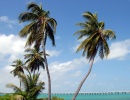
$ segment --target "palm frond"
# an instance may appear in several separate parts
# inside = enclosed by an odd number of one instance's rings
[[[19,36],[22,37],[23,37],[27,36],[30,32],[29,31],[31,27],[36,23],[34,22],[31,23],[27,25],[19,32]]]
[[[40,13],[41,9],[41,7],[36,4],[37,3],[32,2],[28,4],[27,9],[27,10],[31,10],[31,12],[36,13],[34,12]]]
[[[55,46],[55,42],[54,33],[53,29],[51,28],[49,24],[47,24],[46,27],[46,32],[48,36],[52,42],[52,45]]]
[[[56,29],[57,23],[55,19],[53,18],[49,18],[48,23],[49,21],[49,24],[53,30],[54,32],[55,33],[56,33]]]
[[[38,19],[38,15],[30,12],[24,12],[25,13],[21,13],[19,16],[19,20],[20,24],[21,22],[30,21],[34,21]]]
[[[18,87],[15,85],[11,83],[10,83],[6,85],[6,87],[11,88],[16,92],[14,93],[18,93],[23,91]]]

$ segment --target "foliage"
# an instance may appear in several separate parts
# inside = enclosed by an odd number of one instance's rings
[[[51,39],[52,43],[52,45],[55,45],[55,41],[54,34],[56,30],[56,27],[57,23],[55,19],[54,18],[50,18],[49,15],[49,11],[46,11],[42,9],[42,5],[39,6],[33,2],[29,4],[28,3],[27,10],[28,8],[28,12],[24,12],[19,15],[19,19],[20,23],[23,22],[28,22],[29,20],[30,24],[26,25],[20,32],[19,35],[20,37],[24,37],[28,35],[28,40],[27,38],[26,46],[31,46],[34,42],[35,46],[33,46],[37,49],[39,49],[40,44],[41,46],[42,41],[44,41],[44,45],[46,44],[46,40],[48,36]]]
[[[0,100],[11,100],[12,95],[10,94],[4,94],[6,95],[0,96]]]
[[[42,67],[44,69],[45,68],[44,63],[45,60],[44,59],[42,56],[43,54],[43,52],[39,52],[38,50],[31,48],[29,48],[24,51],[28,53],[24,55],[25,59],[26,59],[25,64],[27,64],[27,66],[30,70],[31,68],[31,73],[33,71],[34,73],[37,69],[39,72],[39,67]]]
[[[53,96],[51,100],[65,100],[62,98],[58,98],[57,96]],[[37,99],[40,100],[48,100],[48,98],[44,98],[42,99]]]
[[[38,80],[39,78],[40,73],[35,74],[31,74],[29,70],[26,68],[26,69],[28,73],[27,75],[23,74],[22,73],[19,77],[21,80],[22,84],[23,88],[22,86],[23,89],[22,89],[11,83],[7,84],[7,87],[12,88],[14,90],[15,94],[20,95],[21,95],[25,98],[27,99],[25,100],[35,100],[38,95],[44,88],[43,85],[44,87],[44,82],[42,82]]]
[[[107,40],[111,39],[115,39],[116,37],[113,31],[109,29],[110,30],[106,30],[104,29],[105,27],[105,23],[103,22],[98,22],[98,19],[97,14],[93,14],[89,12],[85,12],[83,15],[84,18],[86,19],[85,22],[76,24],[82,27],[82,29],[76,32],[76,33],[74,34],[79,36],[78,39],[83,39],[81,38],[85,37],[85,39],[79,46],[77,50],[77,52],[81,50],[83,50],[83,51],[82,55],[85,56],[86,54],[86,58],[90,60],[94,58],[99,50],[99,55],[101,59],[103,59],[105,55],[107,57],[110,52],[107,42]]]
[[[55,96],[51,98],[53,99],[51,100],[65,100],[63,98],[59,98],[56,96]]]
[[[19,59],[17,59],[13,61],[13,65],[10,66],[16,67],[13,69],[15,70],[13,70],[9,73],[13,73],[14,77],[17,76],[18,76],[22,73],[24,73],[23,66],[24,66],[23,62]]]

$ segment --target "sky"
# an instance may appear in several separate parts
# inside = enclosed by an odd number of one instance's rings
[[[96,56],[92,71],[87,79],[83,85],[80,92],[99,92],[122,91],[130,91],[130,37],[129,32],[130,22],[129,17],[130,19],[130,0],[114,0],[54,0],[56,1],[50,0],[9,0],[11,1],[5,0],[1,0],[0,5],[0,92],[13,92],[13,90],[9,88],[6,88],[6,84],[13,83],[19,86],[19,79],[10,74],[10,72],[14,68],[10,66],[14,60],[19,59],[24,60],[24,46],[27,38],[20,38],[18,35],[19,31],[28,23],[19,23],[18,18],[19,14],[27,11],[26,7],[28,3],[33,2],[37,3],[38,5],[42,3],[42,7],[47,11],[50,11],[50,17],[55,18],[58,24],[56,30],[55,38],[57,46],[53,47],[49,39],[47,42],[47,47],[46,45],[47,52],[50,56],[48,58],[49,68],[51,76],[52,84],[52,92],[61,93],[71,92],[75,92],[79,84],[84,77],[88,70],[89,66],[88,60],[84,57],[82,57],[82,51],[77,53],[75,52],[77,47],[81,43],[83,39],[77,40],[78,36],[74,36],[75,32],[81,29],[81,27],[75,25],[79,22],[83,22],[85,21],[82,15],[84,12],[89,11],[92,13],[98,13],[98,21],[105,21],[105,29],[110,29],[114,31],[116,35],[116,40],[112,40],[108,41],[109,46],[110,50],[110,53],[107,59],[101,60],[98,56]],[[40,69],[41,75],[40,80],[45,82],[45,90],[43,90],[43,93],[47,92],[47,79],[46,70]]]

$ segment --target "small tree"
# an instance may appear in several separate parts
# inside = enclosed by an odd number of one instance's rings
[[[20,74],[19,77],[21,80],[22,85],[22,89],[18,87],[14,84],[11,83],[7,84],[8,89],[9,88],[12,88],[14,91],[16,95],[22,95],[25,99],[26,100],[36,100],[36,98],[41,91],[42,93],[42,91],[44,88],[44,82],[39,81],[39,77],[40,73],[34,74],[35,73],[31,74],[30,72],[27,67],[26,69],[28,73],[27,75],[24,74]]]
[[[13,61],[13,65],[10,66],[16,67],[9,73],[11,73],[15,76],[13,77],[17,76],[19,77],[19,76],[24,73],[23,66],[24,66],[23,62],[19,59],[15,59],[17,60]],[[20,89],[21,87],[21,79],[20,81]]]

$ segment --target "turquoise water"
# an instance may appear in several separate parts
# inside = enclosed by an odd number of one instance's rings
[[[79,93],[76,100],[130,100],[130,92],[109,92],[107,93]],[[73,93],[56,93],[52,94],[52,96],[56,96],[60,98],[64,98],[64,100],[71,100],[73,96]],[[48,96],[48,94],[41,94],[37,97],[40,98],[47,98]]]

